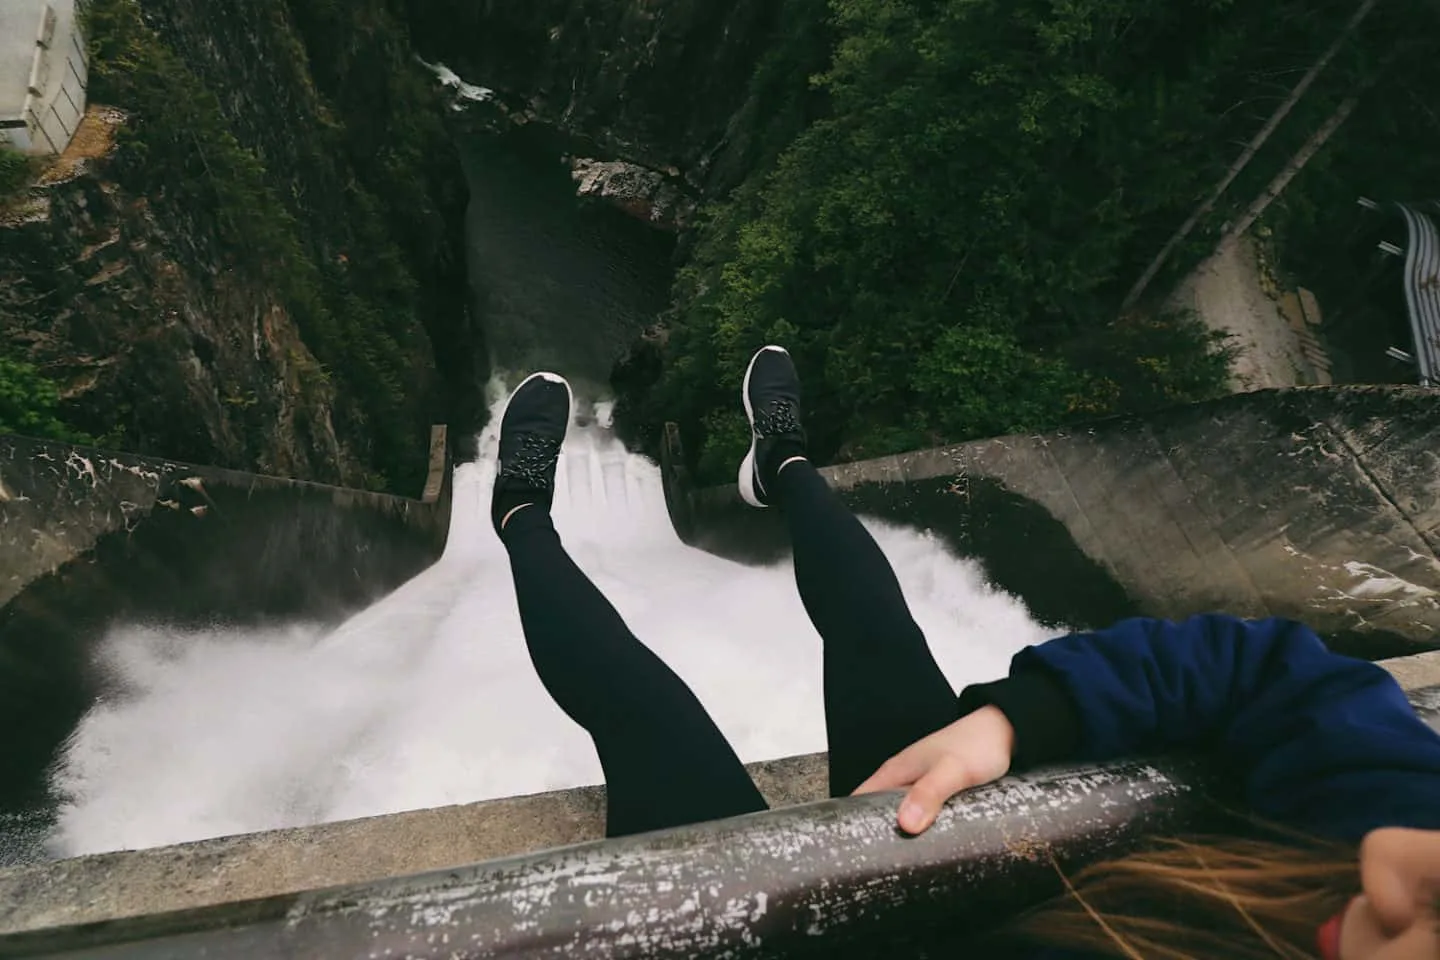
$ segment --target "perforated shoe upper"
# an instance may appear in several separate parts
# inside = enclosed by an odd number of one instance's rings
[[[521,503],[534,503],[548,509],[552,502],[558,458],[570,422],[573,402],[570,388],[564,378],[552,373],[537,373],[528,378],[511,394],[501,424],[497,472],[492,499],[492,514],[508,512],[510,508]],[[499,529],[503,516],[494,516],[495,526]]]

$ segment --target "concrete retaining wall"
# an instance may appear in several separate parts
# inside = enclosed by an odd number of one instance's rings
[[[174,625],[253,624],[283,619],[334,620],[369,604],[431,565],[444,550],[450,512],[445,430],[439,426],[432,437],[432,478],[423,501],[15,437],[0,437],[0,664],[0,811],[36,801],[46,764],[98,691],[89,666],[89,653],[114,622],[156,622]]]
[[[182,569],[191,583],[216,561],[225,567],[223,582],[208,583],[199,602],[207,611],[238,606],[237,615],[275,616],[295,612],[320,618],[374,599],[439,557],[449,529],[449,493],[445,427],[432,430],[430,478],[421,500],[10,436],[0,436],[0,607],[9,603],[33,583],[99,546],[110,535],[123,534],[123,551],[135,558],[154,541],[174,541],[185,557],[153,557],[153,562]],[[216,559],[208,563],[198,555],[210,552]],[[399,580],[400,568],[413,568]],[[215,589],[226,595],[217,603]]]
[[[894,500],[897,520],[922,501],[930,507],[920,521],[947,535],[950,527],[984,521],[971,506],[976,494],[995,486],[1039,508],[1068,534],[1069,543],[1027,547],[1031,575],[991,576],[1029,602],[1045,605],[1058,577],[1033,575],[1055,549],[1078,550],[1127,595],[1139,613],[1174,618],[1210,611],[1299,618],[1327,635],[1384,636],[1419,646],[1434,646],[1440,627],[1440,391],[1405,387],[1330,387],[1246,394],[1138,418],[1110,419],[1043,436],[1011,436],[827,468],[824,472],[859,507]],[[742,527],[774,522],[775,518],[743,510],[732,488],[689,491],[673,453],[667,457],[667,502],[683,539],[719,553],[741,553]],[[997,566],[983,550],[974,552],[988,567]],[[970,553],[961,535],[956,549]]]

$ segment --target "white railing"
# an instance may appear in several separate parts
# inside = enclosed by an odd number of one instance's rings
[[[1405,291],[1415,350],[1414,359],[1418,369],[1420,385],[1440,388],[1440,233],[1434,221],[1419,205],[1397,204],[1409,229],[1409,244],[1406,250]],[[1440,214],[1440,204],[1433,204],[1433,211]]]

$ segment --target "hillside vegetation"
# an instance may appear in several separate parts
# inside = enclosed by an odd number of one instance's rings
[[[775,341],[790,346],[805,380],[813,449],[820,458],[853,458],[981,436],[1051,428],[1065,421],[1211,397],[1226,388],[1225,352],[1192,317],[1159,314],[1151,303],[1120,317],[1122,297],[1160,246],[1222,176],[1249,139],[1356,11],[1354,2],[1187,0],[794,0],[780,50],[813,51],[817,35],[829,44],[822,65],[776,114],[791,125],[770,134],[785,141],[733,196],[709,210],[648,373],[625,385],[625,413],[652,441],[663,419],[679,420],[702,480],[727,479],[748,438],[734,395],[745,362],[757,346]],[[1423,68],[1424,50],[1406,42],[1418,19],[1435,26],[1435,11],[1393,0],[1379,4],[1155,284],[1158,291],[1212,248],[1222,223],[1255,196],[1347,95],[1362,95],[1367,129],[1384,128],[1397,85]],[[1266,215],[1279,234],[1318,209],[1353,205],[1359,185],[1330,175],[1332,162],[1397,148],[1341,132]],[[772,58],[755,78],[758,85],[794,73]]]

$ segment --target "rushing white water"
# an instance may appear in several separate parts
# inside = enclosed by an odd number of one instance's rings
[[[453,104],[453,110],[463,110],[462,102],[481,103],[493,100],[495,95],[493,90],[466,82],[442,62],[432,64],[420,58],[420,62],[435,75],[441,86],[452,91],[460,103]]]
[[[481,462],[458,469],[450,544],[440,563],[335,630],[300,625],[272,631],[182,633],[141,626],[114,629],[103,644],[103,661],[121,682],[124,694],[94,706],[71,739],[55,785],[73,799],[62,807],[50,847],[59,856],[154,845],[598,783],[601,772],[587,736],[551,703],[529,664],[504,551],[489,526],[488,505],[496,437],[486,435]],[[691,685],[745,761],[822,750],[821,645],[797,598],[789,562],[763,568],[738,565],[683,546],[667,521],[658,469],[624,449],[603,426],[573,427],[560,466],[555,517],[568,549],[644,640]],[[985,585],[977,565],[949,554],[938,541],[922,533],[869,523],[893,564],[944,671],[955,685],[1001,676],[1012,651],[1052,635],[1031,621],[1020,602]]]

